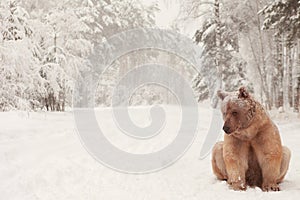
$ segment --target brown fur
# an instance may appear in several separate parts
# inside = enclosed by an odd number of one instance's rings
[[[214,146],[212,156],[212,166],[214,174],[221,180],[226,180],[232,189],[237,190],[245,190],[249,186],[256,186],[261,187],[263,191],[280,191],[278,184],[283,180],[289,166],[290,156],[290,150],[286,147],[282,146],[278,129],[269,117],[262,105],[256,101],[251,96],[243,86],[237,93],[230,93],[222,91],[218,91],[218,95],[222,101],[221,106],[224,122],[223,128],[226,133],[224,136],[224,142],[219,142]]]

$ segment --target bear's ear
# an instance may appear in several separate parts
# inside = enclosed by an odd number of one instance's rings
[[[222,100],[224,100],[225,97],[228,96],[228,93],[222,90],[218,90],[217,93],[218,97]]]
[[[238,98],[244,98],[245,99],[250,97],[249,93],[245,87],[241,87],[239,90],[239,93]]]

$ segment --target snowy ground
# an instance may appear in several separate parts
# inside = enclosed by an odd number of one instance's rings
[[[101,165],[88,154],[82,145],[76,133],[72,113],[34,113],[18,112],[0,113],[0,199],[7,200],[19,199],[23,200],[46,199],[99,199],[103,200],[118,199],[168,199],[172,200],[193,199],[268,199],[300,199],[300,120],[294,115],[272,113],[281,131],[282,140],[292,151],[292,158],[289,172],[281,186],[282,191],[275,193],[264,193],[259,188],[249,189],[245,192],[237,192],[229,190],[225,182],[217,181],[211,172],[210,156],[203,160],[199,160],[200,149],[209,127],[211,117],[211,113],[207,106],[200,106],[200,119],[197,137],[192,146],[180,160],[171,166],[158,172],[145,175],[134,175],[119,173]],[[172,141],[176,132],[176,125],[178,108],[170,106],[167,110],[168,114],[166,129],[162,134],[148,141],[137,142],[118,132],[110,117],[111,109],[97,109],[97,120],[105,125],[104,129],[109,140],[120,148],[133,153],[145,153],[160,149]],[[139,125],[149,121],[144,108],[136,109],[132,111],[133,116]]]

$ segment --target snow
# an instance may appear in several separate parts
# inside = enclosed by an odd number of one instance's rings
[[[190,200],[197,199],[273,199],[300,199],[300,156],[299,152],[300,140],[300,122],[296,115],[290,115],[278,113],[271,113],[280,129],[283,142],[292,150],[292,158],[290,168],[285,180],[281,185],[282,191],[266,193],[257,188],[249,188],[244,192],[231,191],[225,182],[217,181],[211,171],[210,155],[203,160],[198,160],[202,144],[208,130],[211,118],[211,111],[207,105],[199,105],[200,116],[197,136],[192,146],[181,159],[169,167],[155,173],[142,175],[134,175],[117,172],[102,165],[92,158],[83,147],[76,133],[72,112],[59,113],[53,112],[10,112],[0,113],[1,128],[0,133],[0,199],[20,199],[24,200],[41,199],[45,200],[50,199],[119,199],[162,199],[179,200],[186,199]],[[170,142],[177,130],[180,110],[178,106],[166,106],[167,119],[165,129],[160,135],[147,141],[138,142],[124,135],[116,129],[111,116],[111,109],[107,108],[96,109],[97,118],[110,141],[120,148],[129,152],[148,152],[162,148]],[[143,125],[148,124],[150,119],[146,111],[149,107],[135,107],[130,109],[130,115],[135,123]]]

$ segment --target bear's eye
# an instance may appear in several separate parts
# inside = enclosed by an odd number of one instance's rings
[[[238,114],[238,113],[234,111],[233,113],[232,111],[232,115],[235,116]]]

